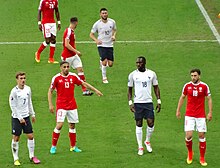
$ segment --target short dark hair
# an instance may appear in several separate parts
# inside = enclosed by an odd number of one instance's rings
[[[102,11],[109,11],[105,8],[101,8],[100,10],[100,14]]]
[[[201,73],[200,69],[196,68],[193,69],[190,71],[190,74],[196,72],[197,72],[199,76]]]
[[[78,18],[77,17],[74,17],[70,18],[70,23],[78,22]]]
[[[146,58],[143,56],[139,56],[138,59],[142,59],[144,63],[145,65],[146,63]]]
[[[26,73],[21,71],[20,71],[18,72],[17,72],[15,77],[16,77],[17,80],[19,76],[23,76],[27,74]]]
[[[66,61],[61,61],[60,64],[60,68],[63,64],[67,63],[68,64],[70,63]]]

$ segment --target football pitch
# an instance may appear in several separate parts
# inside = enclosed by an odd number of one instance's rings
[[[8,102],[8,97],[12,88],[16,85],[15,76],[16,71],[25,71],[27,75],[27,84],[32,88],[32,99],[36,115],[36,121],[33,125],[36,145],[35,154],[42,163],[33,167],[46,168],[74,167],[81,168],[127,168],[140,167],[163,168],[183,168],[187,167],[194,168],[200,167],[199,158],[198,137],[195,131],[193,141],[194,159],[191,165],[186,164],[187,151],[185,146],[183,129],[185,105],[182,109],[182,120],[177,120],[175,116],[177,104],[184,84],[190,80],[189,71],[194,67],[200,68],[202,72],[201,79],[209,85],[212,94],[213,104],[213,120],[208,123],[206,160],[209,168],[220,168],[219,156],[220,147],[219,142],[220,136],[219,132],[220,106],[219,100],[220,94],[219,90],[220,82],[219,76],[220,72],[220,46],[203,15],[194,0],[110,0],[106,1],[96,0],[60,0],[59,5],[62,27],[57,34],[57,46],[54,57],[59,61],[62,48],[62,38],[63,32],[69,25],[69,18],[77,15],[79,22],[76,31],[76,47],[83,54],[82,59],[87,82],[91,84],[103,92],[104,96],[100,97],[94,95],[90,97],[83,97],[81,93],[81,87],[76,87],[75,92],[80,122],[76,125],[77,137],[77,146],[84,151],[80,153],[70,153],[69,148],[68,126],[65,122],[58,143],[57,152],[54,156],[49,153],[51,145],[52,132],[55,126],[55,116],[48,111],[47,93],[52,77],[60,71],[59,65],[48,64],[49,47],[43,51],[40,64],[35,62],[34,55],[43,40],[42,33],[38,30],[37,19],[37,9],[40,1],[21,0],[17,1],[9,0],[0,0],[0,55],[1,59],[0,64],[0,128],[1,132],[0,141],[0,168],[14,167],[11,149],[11,113]],[[133,115],[129,110],[127,98],[127,82],[128,74],[136,68],[135,61],[140,54],[146,56],[148,68],[154,70],[157,74],[161,93],[162,109],[160,113],[155,115],[155,130],[151,139],[153,153],[150,154],[146,152],[141,157],[137,155],[137,146],[135,134],[135,123]],[[107,69],[109,84],[102,84],[101,73],[99,66],[99,58],[96,46],[89,37],[90,30],[94,22],[99,19],[99,10],[102,6],[109,10],[109,17],[115,19],[117,26],[116,44],[114,44],[115,56],[115,62],[113,67]],[[216,18],[220,10],[220,2],[216,0],[201,0],[201,1],[218,32],[220,32],[220,19]],[[29,162],[26,136],[22,134],[19,149],[19,157],[22,165],[20,167],[28,168],[34,166]]]

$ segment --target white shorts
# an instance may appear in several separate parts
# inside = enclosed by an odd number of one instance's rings
[[[198,118],[185,116],[185,118],[184,131],[195,131],[193,130],[200,132],[207,132],[206,119],[207,118]]]
[[[56,121],[59,122],[63,122],[65,121],[65,117],[67,117],[68,124],[69,123],[79,123],[78,114],[77,109],[71,110],[58,109],[57,113],[56,114]]]
[[[72,68],[75,69],[79,67],[82,67],[82,62],[79,56],[77,55],[70,57],[65,59],[65,61],[67,61]],[[64,61],[63,57],[61,55],[61,60]]]
[[[55,37],[56,35],[56,31],[57,33],[56,27],[56,23],[45,23],[47,24],[42,24],[42,31],[45,38],[47,38],[51,37],[51,35],[52,33]]]

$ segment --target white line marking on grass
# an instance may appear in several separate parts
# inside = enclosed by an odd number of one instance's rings
[[[204,17],[205,17],[206,21],[208,24],[210,28],[217,40],[220,45],[220,36],[214,25],[205,9],[200,1],[201,0],[195,0]]]
[[[114,43],[210,43],[218,41],[216,40],[148,40],[144,41],[117,41]],[[0,45],[29,45],[36,44],[40,44],[43,42],[0,42]],[[94,44],[94,42],[92,41],[78,41],[75,43],[82,44]],[[62,42],[57,42],[57,44],[62,44]]]

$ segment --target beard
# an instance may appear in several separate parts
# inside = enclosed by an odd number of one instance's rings
[[[145,72],[146,68],[144,67],[140,67],[137,69],[141,72]]]
[[[106,16],[107,17],[102,17],[102,20],[107,20],[108,17]]]

